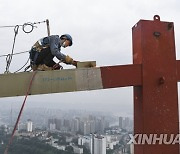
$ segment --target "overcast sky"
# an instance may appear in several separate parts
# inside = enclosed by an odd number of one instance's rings
[[[62,50],[63,53],[69,55],[75,59],[81,61],[95,60],[97,62],[97,66],[103,66],[123,64],[132,64],[132,27],[141,19],[152,20],[154,15],[156,14],[160,15],[162,21],[171,21],[175,23],[175,31],[176,43],[177,59],[180,59],[180,1],[178,0],[114,0],[53,0],[49,1],[45,0],[15,0],[0,0],[0,12],[1,16],[0,21],[0,26],[22,24],[26,22],[38,22],[49,18],[50,24],[51,34],[60,34],[68,33],[72,35],[74,42],[73,46]],[[67,93],[46,95],[32,96],[28,97],[27,103],[26,107],[42,106],[47,107],[61,108],[64,109],[68,108],[92,110],[113,111],[119,115],[132,115],[133,106],[132,89],[131,87],[129,88],[124,88],[86,92]],[[47,35],[45,24],[40,24],[29,34],[25,34],[20,28],[17,38],[14,52],[28,51],[36,40]],[[13,28],[0,29],[0,55],[11,53],[14,33]],[[10,69],[11,73],[15,71],[23,65],[27,61],[29,54],[21,54],[23,55],[14,56]],[[23,102],[23,97],[18,97],[14,98],[0,98],[0,108],[13,104],[13,106],[18,106]],[[0,59],[0,73],[5,72],[5,57]]]

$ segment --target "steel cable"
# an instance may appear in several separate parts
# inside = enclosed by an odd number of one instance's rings
[[[4,55],[0,55],[0,57],[2,57],[6,56],[6,66],[4,74],[5,73],[9,73],[9,69],[13,56],[14,54],[15,56],[14,51],[14,50],[16,39],[16,37],[18,33],[19,27],[21,26],[23,31],[26,33],[30,33],[35,29],[33,28],[37,26],[34,25],[44,23],[47,21],[43,21],[41,22],[35,22],[33,23],[29,22],[22,24],[24,25],[9,26],[0,26],[0,28],[7,28],[14,27],[14,34],[15,32],[14,39],[12,49],[12,50],[11,54]],[[28,26],[30,26],[30,29],[28,30],[25,28]],[[22,52],[20,53],[15,53],[18,54],[24,53],[26,52]],[[27,63],[25,65],[24,64],[22,68],[19,69],[21,70]]]
[[[7,62],[6,67],[5,73],[9,73],[9,69],[12,59],[15,45],[16,39],[17,33],[18,35],[19,25],[16,25],[14,28],[14,34],[15,32],[13,43],[11,54],[8,54],[6,58],[6,64]]]

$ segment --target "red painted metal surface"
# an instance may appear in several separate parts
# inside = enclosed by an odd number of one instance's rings
[[[127,65],[115,66],[101,67],[101,74],[102,78],[103,88],[113,88],[117,87],[132,86],[137,86],[142,84],[141,75],[142,77],[141,69],[141,65],[139,64],[135,65]]]
[[[176,61],[177,67],[177,80],[179,83],[180,79],[180,60],[178,60]]]
[[[142,86],[134,86],[134,134],[158,134],[158,136],[161,134],[175,134],[173,135],[179,134],[178,97],[177,90],[177,82],[180,78],[180,72],[177,74],[177,68],[180,68],[180,63],[176,61],[175,51],[174,30],[172,22],[161,22],[159,16],[156,16],[153,21],[141,20],[133,27],[133,64],[142,64]],[[171,145],[173,144],[168,145],[156,143],[155,145],[135,145],[135,154],[179,154],[179,144]]]

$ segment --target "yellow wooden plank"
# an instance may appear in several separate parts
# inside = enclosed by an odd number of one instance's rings
[[[78,92],[80,90],[90,90],[101,89],[103,88],[101,75],[100,68],[85,68],[87,69],[83,68],[85,69],[77,69],[76,72],[76,84]]]
[[[96,61],[86,61],[84,62],[78,62],[77,64],[77,68],[85,68],[96,67]]]
[[[30,95],[44,94],[53,93],[68,92],[85,90],[102,89],[102,84],[100,68],[85,68],[83,69],[69,69],[65,70],[49,71],[38,71],[36,74],[31,88]],[[32,72],[25,72],[23,73],[1,74],[0,77],[0,97],[4,97],[19,96],[25,95],[32,75]]]

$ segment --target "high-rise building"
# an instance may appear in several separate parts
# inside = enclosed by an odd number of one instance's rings
[[[69,131],[71,128],[71,124],[69,119],[64,119],[63,125],[66,131]]]
[[[26,131],[27,129],[27,124],[25,123],[19,123],[18,126],[18,131],[24,131],[22,130]]]
[[[78,140],[78,145],[84,145],[84,141],[82,137],[79,137]]]
[[[119,128],[123,128],[123,117],[119,117]]]
[[[95,121],[93,120],[91,120],[90,123],[90,133],[95,133],[96,129],[95,125]]]
[[[124,123],[124,127],[127,129],[130,125],[130,118],[129,117],[125,117]]]
[[[48,128],[51,130],[55,130],[56,129],[57,130],[61,130],[63,128],[64,122],[62,119],[52,118],[53,119],[48,119]],[[55,127],[56,128],[54,128],[54,127]]]
[[[61,130],[62,124],[62,120],[60,119],[55,119],[55,122],[54,120],[56,127],[57,130]]]
[[[83,145],[88,149],[91,151],[92,154],[92,137],[88,136],[81,136],[83,137],[79,137],[78,140],[78,145]]]
[[[94,136],[94,139],[91,141],[93,141],[93,145],[92,154],[106,154],[106,138],[102,136]]]
[[[134,154],[134,144],[130,144],[130,154]]]
[[[48,119],[48,126],[49,130],[55,130],[56,128],[55,119]]]
[[[82,120],[80,124],[80,130],[82,134],[83,132],[83,135],[89,135],[90,133],[90,122],[86,122],[88,121],[84,122]]]
[[[105,129],[105,124],[106,126],[105,122],[105,118],[103,117],[96,119],[96,132],[100,134],[103,134]]]
[[[27,125],[27,132],[32,132],[33,130],[33,124],[31,120],[29,119],[28,118]]]
[[[91,133],[90,130],[91,129],[90,126],[90,122],[88,122],[90,121],[86,122],[85,133],[87,135],[89,135]]]
[[[49,128],[50,131],[56,130],[56,124],[54,123],[50,123]]]
[[[71,127],[71,131],[74,132],[78,132],[80,129],[80,120],[77,118],[73,119],[72,120]]]

